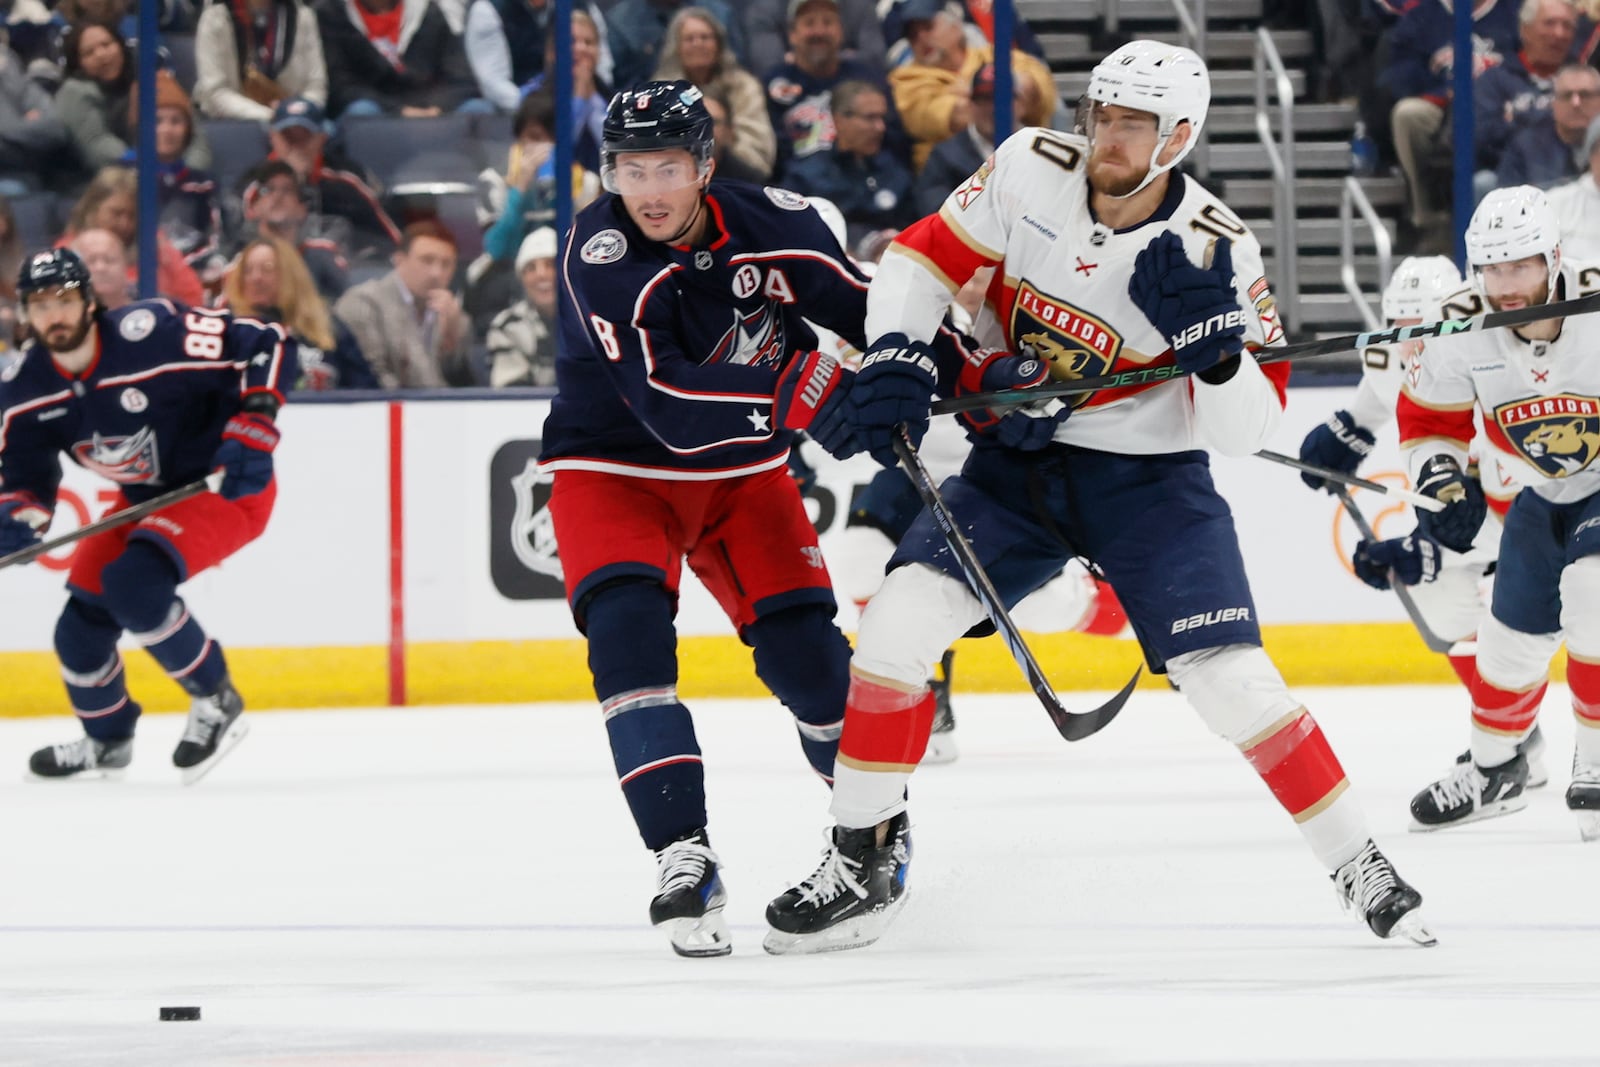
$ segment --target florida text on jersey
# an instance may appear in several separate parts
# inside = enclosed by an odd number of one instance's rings
[[[66,375],[40,343],[27,346],[21,360],[0,376],[0,491],[28,491],[52,504],[61,476],[59,456],[64,453],[82,466],[120,485],[127,499],[135,503],[207,476],[226,421],[240,410],[243,397],[252,392],[270,392],[281,404],[283,383],[294,380],[293,347],[279,326],[157,299],[134,304],[100,315],[96,356],[82,374]]]

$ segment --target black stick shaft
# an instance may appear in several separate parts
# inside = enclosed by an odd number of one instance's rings
[[[141,503],[113,513],[78,528],[68,534],[47,542],[42,542],[0,558],[0,569],[26,563],[85,538],[125,524],[138,521],[158,510],[207,490],[208,486],[206,480],[200,480],[169,491]]]
[[[1426,647],[1431,651],[1447,655],[1454,643],[1440,637],[1429,627],[1409,591],[1390,571],[1390,587],[1396,594]],[[1377,535],[1366,518],[1353,501],[1347,489],[1339,488],[1333,491],[1343,507],[1365,539],[1374,542],[1378,540]]]

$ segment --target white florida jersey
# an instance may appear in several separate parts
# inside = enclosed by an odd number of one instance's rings
[[[1400,437],[1413,477],[1428,458],[1443,452],[1465,464],[1468,444],[1473,435],[1473,408],[1481,409],[1485,443],[1505,478],[1559,504],[1590,497],[1600,486],[1600,317],[1579,315],[1565,318],[1558,338],[1549,342],[1524,340],[1510,329],[1494,329],[1428,340],[1421,359],[1412,360],[1398,406]],[[1559,269],[1567,300],[1600,291],[1600,266],[1569,264]],[[1478,294],[1465,288],[1446,300],[1447,316],[1474,316],[1486,310]]]
[[[1256,238],[1217,198],[1181,175],[1172,174],[1167,197],[1147,222],[1118,232],[1100,224],[1090,212],[1085,138],[1029,127],[1015,134],[946,200],[940,211],[903,232],[885,255],[869,291],[866,335],[872,340],[896,332],[930,341],[952,294],[982,265],[999,265],[973,329],[980,344],[1048,359],[1054,378],[1077,379],[1176,362],[1169,343],[1133,302],[1127,291],[1137,255],[1165,230],[1178,234],[1192,263],[1207,264],[1216,239],[1230,240],[1238,304],[1245,312],[1247,352],[1281,342],[1281,328]],[[1057,431],[1056,440],[1102,451],[1157,455],[1211,445],[1227,454],[1240,454],[1261,448],[1281,417],[1287,364],[1261,368],[1247,353],[1233,379],[1215,387],[1191,378],[1101,391],[1075,399],[1077,410]]]

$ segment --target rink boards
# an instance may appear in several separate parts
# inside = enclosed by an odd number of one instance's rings
[[[291,404],[282,412],[278,504],[267,533],[221,568],[190,581],[183,594],[199,618],[224,644],[240,687],[258,707],[575,700],[591,698],[584,649],[567,612],[543,509],[550,487],[533,468],[547,400],[409,400]],[[1358,535],[1330,497],[1307,490],[1294,473],[1261,460],[1216,458],[1213,474],[1234,510],[1268,645],[1292,684],[1439,682],[1451,677],[1442,660],[1425,652],[1393,596],[1372,591],[1352,577],[1346,558]],[[0,574],[0,715],[59,714],[64,704],[50,645],[70,554]],[[748,656],[707,594],[689,577],[679,615],[686,695],[742,696],[759,692]],[[1072,635],[1039,635],[1034,647],[1057,689],[1109,688],[1121,684],[1141,658],[1133,643]],[[835,543],[851,498],[876,468],[865,459],[822,464],[812,510],[825,552]],[[1295,389],[1273,448],[1293,455],[1307,430],[1350,401],[1353,389]],[[961,687],[1005,691],[1024,687],[1001,643],[968,641],[962,651]],[[111,494],[105,483],[69,465],[53,536],[101,514]],[[127,656],[135,692],[151,710],[187,705],[178,688],[158,678],[146,655]],[[1357,496],[1382,536],[1401,533],[1412,524],[1408,511],[1367,492]],[[1380,482],[1404,483],[1391,428],[1361,473]],[[852,631],[855,611],[845,602],[840,623]]]

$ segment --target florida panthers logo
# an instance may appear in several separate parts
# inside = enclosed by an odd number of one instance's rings
[[[724,362],[754,366],[778,366],[785,352],[784,335],[781,321],[769,304],[747,313],[734,312],[734,322],[714,345],[705,363]]]
[[[72,456],[81,466],[120,484],[146,484],[158,480],[160,475],[159,457],[155,432],[149,427],[145,427],[132,436],[101,437],[97,432],[90,441],[76,442],[72,447]]]
[[[1052,378],[1059,380],[1078,380],[1108,373],[1122,348],[1122,337],[1102,320],[1070,305],[1041,293],[1024,281],[1017,289],[1009,332],[1018,348],[1030,350],[1039,358],[1048,362]],[[1088,400],[1090,393],[1073,399],[1078,406]]]
[[[1494,412],[1494,421],[1516,453],[1549,478],[1563,478],[1588,468],[1600,454],[1600,399],[1564,393],[1556,396],[1519,401],[1498,406]]]

